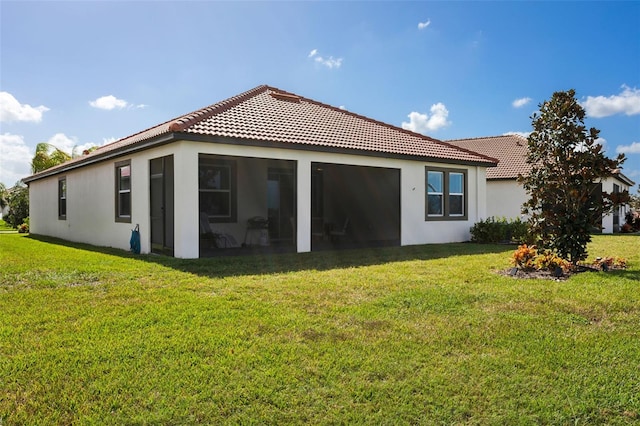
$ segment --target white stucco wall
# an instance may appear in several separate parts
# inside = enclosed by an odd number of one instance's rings
[[[527,201],[528,197],[523,187],[514,180],[491,180],[487,182],[487,216],[502,217],[513,219],[521,216],[520,209],[523,203]],[[629,190],[629,186],[615,178],[609,178],[602,181],[602,190],[609,193],[613,192],[613,187],[614,183],[620,186],[620,191]],[[609,234],[614,232],[613,219],[613,214],[603,216],[602,224],[602,233]],[[624,216],[629,210],[629,206],[622,206],[620,209],[620,225],[624,224]]]
[[[311,247],[311,162],[318,162],[400,169],[401,229],[401,245],[468,241],[470,227],[479,220],[487,217],[487,190],[484,167],[447,165],[404,160],[329,153],[183,141],[108,160],[97,164],[67,172],[67,220],[59,220],[57,214],[57,175],[30,183],[31,229],[34,234],[48,235],[74,241],[129,250],[130,232],[136,224],[140,224],[142,253],[148,253],[150,248],[149,187],[149,160],[174,154],[175,207],[174,211],[175,257],[194,258],[199,257],[198,166],[198,154],[205,154],[268,159],[292,160],[297,162],[297,247],[299,252],[309,251]],[[466,169],[468,182],[467,201],[468,215],[466,220],[444,221],[425,221],[425,169],[427,165],[438,167]],[[127,159],[131,161],[132,197],[132,223],[116,223],[114,216],[115,190],[114,163]],[[243,235],[247,218],[257,215],[267,216],[262,206],[266,205],[266,189],[256,183],[255,197],[238,197],[238,211],[237,224],[215,224],[220,231]],[[249,163],[253,167],[262,167],[264,174],[262,182],[266,182],[267,164],[238,157],[238,185],[251,186],[251,175],[241,173],[241,169]]]
[[[470,227],[481,218],[486,217],[486,168],[466,167],[451,165],[444,166],[452,169],[459,168],[466,168],[469,189],[467,193],[468,198],[467,203],[468,215],[466,220],[425,221],[425,166],[440,167],[444,165],[433,163],[405,162],[401,166],[401,245],[408,245],[468,241],[470,237]]]
[[[613,186],[615,184],[619,186],[621,191],[629,191],[630,189],[629,185],[613,177],[602,180],[602,192],[612,193],[614,189]],[[603,216],[602,223],[603,228],[601,233],[610,234],[615,232],[619,232],[619,229],[614,229],[614,215],[612,213]],[[619,207],[619,226],[622,226],[625,222],[625,215],[631,208],[627,205]]]
[[[425,207],[425,166],[443,167],[443,164],[342,154],[243,146],[237,145],[204,144],[195,142],[183,142],[183,148],[197,158],[198,153],[242,157],[266,158],[297,161],[297,182],[299,194],[309,194],[305,197],[297,196],[297,212],[298,224],[297,247],[299,252],[309,251],[311,247],[311,225],[310,221],[311,211],[311,162],[322,162],[349,165],[392,168],[400,170],[401,192],[401,245],[468,241],[470,237],[469,228],[481,218],[486,217],[486,193],[485,167],[445,165],[446,168],[462,168],[468,170],[468,207],[469,211],[467,220],[448,221],[425,221],[424,215]],[[229,226],[244,227],[247,218],[261,213],[248,210],[243,216],[238,215],[237,225],[217,224],[215,229],[232,231]],[[192,200],[184,200],[197,207],[198,199],[196,189]],[[191,186],[197,189],[197,180],[195,176]],[[197,233],[197,217],[192,219]],[[242,211],[243,207],[239,205],[238,212]]]
[[[123,156],[29,183],[30,213],[30,232],[34,234],[47,235],[71,241],[87,243],[100,246],[113,247],[129,251],[129,243],[132,229],[139,223],[141,234],[141,251],[147,254],[150,250],[149,183],[149,159],[173,154],[179,159],[181,154],[179,147],[164,146],[137,154]],[[132,206],[131,223],[115,222],[115,162],[131,159],[131,198]],[[67,176],[67,209],[66,220],[58,220],[58,180],[60,176]],[[176,233],[185,231],[181,222],[184,216],[184,212],[176,212]],[[194,175],[197,183],[197,170],[192,171],[186,169],[181,172],[181,177],[176,177],[176,183],[182,182],[185,176]],[[191,199],[188,188],[183,191],[176,191],[176,204],[185,198]],[[176,241],[176,246],[182,247],[191,243],[184,244],[187,234],[180,244]],[[197,195],[197,185],[193,192]]]
[[[64,174],[33,182],[29,186],[30,210],[30,233],[52,236],[72,241],[111,247],[128,248],[132,225],[124,223],[115,223],[114,166],[113,162],[97,164],[90,168],[78,169]],[[58,181],[60,176],[65,176],[67,189],[66,204],[66,219],[58,219]],[[132,160],[132,183],[137,181],[137,175],[141,170]],[[132,210],[142,211],[136,206],[132,206]],[[132,191],[139,192],[134,185]]]
[[[487,183],[487,216],[498,218],[504,217],[508,219],[512,219],[521,218],[521,207],[527,201],[528,197],[523,187],[514,180],[489,180]]]

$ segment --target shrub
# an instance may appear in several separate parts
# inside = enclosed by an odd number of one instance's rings
[[[635,211],[628,211],[625,216],[625,223],[622,227],[622,232],[633,232],[640,231],[640,213]]]
[[[568,261],[560,257],[555,253],[546,249],[544,252],[540,253],[535,257],[534,261],[534,265],[535,269],[540,270],[548,270],[553,271],[558,267],[562,269],[565,273],[571,270],[573,265]]]
[[[502,241],[505,235],[502,224],[500,222],[496,222],[494,218],[490,217],[483,221],[478,222],[473,225],[470,230],[471,234],[471,241],[481,243],[496,243]]]
[[[22,223],[18,228],[18,232],[21,233],[28,233],[29,231],[29,227],[28,223]]]
[[[606,257],[602,258],[596,258],[596,260],[592,262],[592,266],[599,269],[603,270],[607,270],[615,268],[620,269],[625,269],[627,265],[626,259],[619,257]]]
[[[518,218],[508,223],[511,235],[511,241],[518,243],[532,243],[531,235],[528,223]]]
[[[518,218],[512,220],[508,220],[503,217],[498,219],[491,217],[474,224],[470,229],[471,235],[471,241],[479,243],[489,243],[512,242],[523,243],[528,242],[529,235],[527,223],[522,221]]]
[[[535,269],[535,259],[537,255],[537,250],[535,246],[528,246],[527,243],[519,246],[517,250],[515,250],[512,256],[512,264],[523,270],[531,270]]]

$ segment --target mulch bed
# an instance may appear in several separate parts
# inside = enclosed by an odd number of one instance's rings
[[[569,277],[578,273],[587,272],[604,272],[601,268],[589,265],[578,265],[578,269],[574,271],[562,272],[563,273],[547,270],[524,270],[517,268],[511,268],[499,271],[497,273],[504,276],[510,276],[519,279],[545,279],[557,281],[563,281],[568,279]],[[616,267],[612,267],[608,270],[623,269]]]

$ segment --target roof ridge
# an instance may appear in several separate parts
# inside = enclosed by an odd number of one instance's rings
[[[111,145],[147,132],[153,129],[161,128],[167,125],[167,131],[180,131],[197,121],[212,115],[216,112],[221,112],[231,107],[240,102],[239,98],[246,96],[253,92],[258,93],[269,86],[261,85],[252,89],[210,105],[170,119],[158,124],[137,132],[118,139],[108,144],[97,147],[95,151],[99,151]],[[215,106],[221,106],[227,102],[226,108],[214,110]],[[203,115],[208,113],[208,116]]]
[[[270,89],[279,91],[291,95],[299,97],[302,100],[349,115],[379,125],[414,136],[427,141],[458,150],[483,158],[494,163],[499,163],[498,159],[473,151],[447,143],[447,142],[416,132],[388,123],[381,121],[359,114],[352,112],[348,110],[339,108],[332,105],[298,95],[294,93],[287,92],[273,87],[269,87]]]
[[[500,163],[500,160],[494,157],[489,156],[466,148],[461,147],[445,142],[440,142],[450,146],[451,146],[462,151],[476,155],[497,163]]]
[[[344,109],[336,107],[332,105],[281,90],[276,88],[270,87],[271,89],[280,91],[290,95],[298,96],[302,100],[352,116],[369,122],[374,124],[379,125],[414,136],[427,141],[475,155],[492,162],[498,163],[498,160],[492,157],[483,154],[450,144],[444,141],[416,132],[388,123]]]
[[[149,131],[153,129],[160,128],[168,123],[176,119],[170,119],[159,124],[149,127],[145,129],[129,135],[120,138],[114,141],[104,145],[99,146],[93,151],[87,155],[87,156],[91,156],[95,152],[97,152],[112,145],[120,142],[126,139],[130,139],[136,136]]]
[[[449,142],[468,141],[476,140],[489,139],[493,139],[506,137],[510,137],[514,136],[524,140],[528,140],[524,136],[517,134],[507,134],[505,135],[497,135],[481,137],[464,138],[454,139],[450,139],[445,142]]]
[[[270,94],[276,99],[292,99],[309,104],[309,108],[316,108],[334,112],[344,122],[340,125],[349,131],[348,142],[343,141],[334,145],[338,147],[367,151],[392,152],[401,155],[417,155],[427,157],[453,159],[466,158],[466,161],[497,164],[498,160],[490,156],[466,149],[438,139],[344,109],[271,86],[263,84],[218,102],[171,119],[124,137],[100,147],[92,152],[42,172],[42,175],[50,175],[70,167],[79,167],[83,164],[98,161],[126,150],[136,150],[139,144],[143,150],[148,144],[141,142],[153,140],[164,143],[186,135],[194,126],[204,121],[215,120],[218,115],[255,98]],[[392,133],[385,140],[374,143],[368,140],[361,141],[362,135],[356,131],[353,124],[348,122],[354,119],[359,121],[369,127],[378,127]],[[410,144],[415,148],[409,149],[402,144],[405,138],[411,138]],[[317,145],[334,146],[323,140],[313,142]],[[41,175],[37,174],[28,177],[29,182]],[[371,129],[365,129],[366,132],[371,132]],[[374,137],[367,134],[368,138]]]
[[[184,130],[197,122],[208,118],[214,115],[225,111],[270,88],[266,85],[259,85],[259,86],[239,94],[184,115],[170,121],[174,121],[169,125],[168,130],[172,132],[179,132]]]
[[[341,108],[315,100],[311,99],[298,95],[290,93],[291,95],[299,96],[302,100],[327,108],[337,111],[341,113],[345,114],[379,125],[406,133],[429,141],[441,143],[446,143],[438,139],[402,128],[392,124],[388,123]],[[279,90],[280,89],[271,88],[275,90]]]

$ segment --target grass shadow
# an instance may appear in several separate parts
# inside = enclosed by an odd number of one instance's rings
[[[640,285],[640,271],[636,270],[623,269],[619,269],[608,273],[607,274],[617,277],[621,277],[625,279],[630,279],[628,280],[637,281]]]
[[[506,253],[513,250],[513,246],[507,245],[464,243],[432,244],[408,246],[326,250],[306,253],[252,254],[245,256],[232,256],[191,259],[181,259],[155,254],[144,254],[138,255],[120,249],[96,246],[46,236],[30,235],[27,238],[46,243],[115,256],[149,262],[185,272],[202,276],[219,278],[229,276],[253,275],[316,270],[320,271],[325,270],[362,267],[388,263],[418,260],[427,260],[477,254]]]

